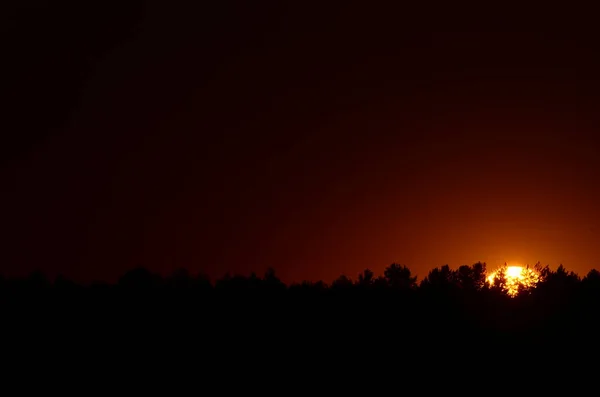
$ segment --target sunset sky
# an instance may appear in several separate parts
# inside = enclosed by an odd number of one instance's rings
[[[343,273],[353,277],[367,267],[380,274],[392,261],[409,266],[421,279],[433,267],[486,261],[491,268],[503,263],[564,265],[582,275],[600,263],[600,165],[598,128],[600,51],[592,17],[576,20],[568,10],[536,7],[519,9],[430,4],[410,8],[351,1],[330,6],[288,5],[281,1],[216,1],[213,7],[200,2],[133,1],[123,5],[36,1],[24,6],[8,6],[2,17],[2,100],[8,104],[1,119],[0,274],[25,274],[35,269],[83,280],[114,279],[129,268],[142,265],[165,274],[181,266],[216,278],[228,272],[246,274],[273,266],[284,281],[332,279]]]

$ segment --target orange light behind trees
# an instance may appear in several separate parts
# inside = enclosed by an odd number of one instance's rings
[[[526,267],[514,265],[510,266],[505,265],[492,273],[487,277],[487,280],[490,285],[499,287],[506,291],[508,295],[515,297],[520,291],[529,289],[535,287],[539,280],[540,276],[538,271],[527,266]]]

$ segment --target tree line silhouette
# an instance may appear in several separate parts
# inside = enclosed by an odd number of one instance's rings
[[[514,296],[508,295],[507,280],[501,268],[490,284],[485,262],[453,269],[446,265],[433,269],[419,282],[408,267],[394,263],[377,276],[367,268],[354,279],[342,274],[331,283],[307,281],[285,285],[271,268],[262,277],[253,273],[247,276],[227,274],[213,282],[203,275],[193,275],[181,268],[166,278],[141,267],[128,271],[115,283],[78,284],[63,277],[51,281],[38,271],[21,278],[0,278],[0,308],[4,325],[3,331],[8,331],[19,337],[34,330],[48,338],[52,335],[78,337],[85,333],[122,339],[126,336],[135,341],[153,336],[154,340],[191,341],[202,343],[204,354],[215,346],[239,353],[240,349],[262,347],[277,350],[277,346],[293,346],[300,351],[318,346],[330,351],[355,345],[360,341],[382,341],[385,349],[402,353],[426,351],[439,357],[452,357],[476,350],[526,350],[530,355],[539,354],[550,345],[565,354],[571,351],[570,344],[556,342],[562,340],[593,341],[600,330],[600,272],[592,270],[583,278],[561,266],[555,270],[536,264],[533,268],[537,281],[536,285],[524,283]],[[373,354],[372,348],[360,347],[367,354]]]
[[[278,278],[274,269],[268,269],[262,277],[252,273],[248,276],[227,274],[213,282],[204,274],[192,275],[185,269],[178,269],[166,278],[141,267],[128,271],[114,284],[96,282],[89,285],[78,284],[59,275],[52,283],[42,272],[34,272],[27,277],[17,278],[0,278],[0,303],[5,309],[14,306],[25,306],[41,308],[52,304],[54,308],[66,308],[78,302],[87,302],[96,299],[107,305],[114,301],[122,303],[153,304],[157,299],[166,303],[207,306],[221,303],[241,306],[258,301],[309,303],[317,300],[341,303],[345,300],[370,302],[375,300],[380,304],[423,304],[427,302],[451,302],[456,305],[468,305],[483,301],[514,306],[538,304],[548,307],[560,307],[595,304],[600,296],[600,272],[594,269],[582,278],[560,265],[555,271],[538,263],[534,266],[535,282],[526,279],[529,273],[523,273],[525,278],[520,284],[516,296],[508,297],[506,265],[496,271],[493,282],[489,282],[485,263],[478,262],[471,266],[464,265],[452,270],[448,265],[432,269],[419,283],[408,267],[394,263],[386,267],[382,275],[376,276],[373,271],[366,269],[354,280],[343,274],[329,284],[322,281],[285,284]]]

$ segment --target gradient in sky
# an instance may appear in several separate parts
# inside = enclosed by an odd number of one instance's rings
[[[471,4],[399,6],[346,2],[333,6],[260,1],[250,2],[221,1],[214,5],[139,1],[125,5],[40,2],[8,7],[2,26],[5,114],[2,119],[0,225],[2,248],[1,270],[7,274],[23,274],[35,269],[83,280],[112,279],[138,264],[166,274],[180,266],[218,278],[226,272],[246,274],[273,266],[284,281],[331,279],[342,273],[354,277],[367,266],[377,273],[394,261],[408,266],[422,278],[432,267],[486,261],[492,268],[505,262],[561,264],[583,276],[600,259],[598,121],[600,53],[593,21],[552,6],[513,9]]]

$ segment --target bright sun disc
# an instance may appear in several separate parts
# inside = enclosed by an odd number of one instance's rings
[[[506,272],[506,274],[507,278],[511,278],[522,279],[523,277],[523,272],[524,268],[520,266],[508,266]]]
[[[534,270],[528,267],[518,266],[506,266],[508,267],[501,268],[495,271],[487,277],[487,281],[493,286],[497,273],[503,271],[505,276],[505,289],[510,296],[515,296],[518,292],[520,288],[532,288],[537,284],[539,277],[538,273]]]

